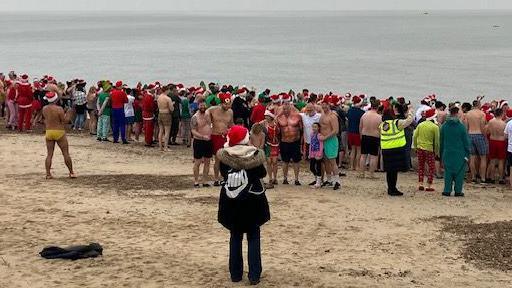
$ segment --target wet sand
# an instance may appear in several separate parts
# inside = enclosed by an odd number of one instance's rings
[[[237,284],[230,283],[227,263],[229,234],[216,222],[219,188],[192,189],[191,173],[192,169],[191,151],[183,146],[175,147],[168,153],[145,149],[140,143],[125,146],[97,142],[87,135],[69,137],[70,150],[79,179],[69,180],[60,151],[56,150],[53,167],[54,180],[45,180],[44,163],[46,150],[42,135],[15,134],[2,130],[0,134],[0,177],[0,287],[239,287],[248,285],[247,279]],[[416,174],[399,175],[399,187],[407,194],[401,198],[386,197],[384,174],[378,174],[378,180],[360,179],[349,172],[340,191],[280,185],[267,193],[271,207],[272,220],[262,228],[263,273],[261,287],[505,287],[512,282],[510,266],[495,266],[472,256],[468,249],[472,231],[485,234],[486,228],[459,230],[449,229],[463,223],[488,223],[494,229],[509,229],[511,225],[492,223],[512,219],[512,192],[503,187],[467,185],[465,198],[443,198],[440,194],[442,180],[435,180],[436,193],[415,192]],[[98,241],[104,248],[104,257],[76,261],[44,260],[37,253],[47,245],[85,244]],[[492,237],[494,232],[479,241],[511,241],[510,233],[501,238]],[[313,179],[304,169],[301,178],[304,185]],[[487,249],[481,245],[475,249]]]

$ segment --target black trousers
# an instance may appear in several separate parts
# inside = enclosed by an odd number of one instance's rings
[[[248,249],[248,261],[249,271],[248,276],[250,280],[255,281],[260,279],[262,268],[261,262],[260,239],[260,228],[258,227],[247,233]],[[243,273],[243,264],[242,247],[243,233],[241,232],[231,231],[230,242],[229,267],[232,282],[233,281],[238,281],[242,279]]]
[[[314,174],[312,175],[320,177],[321,175],[321,166],[322,160],[314,159],[310,159],[310,171]]]
[[[170,132],[170,143],[176,143],[176,138],[178,134],[179,130],[180,118],[178,117],[172,117],[172,120]]]
[[[386,173],[386,177],[388,188],[388,193],[398,191],[398,189],[396,188],[397,182],[398,171],[387,171]]]

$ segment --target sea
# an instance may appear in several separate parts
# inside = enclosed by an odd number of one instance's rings
[[[55,75],[59,80],[82,78],[93,84],[99,79],[121,80],[132,85],[139,81],[183,83],[188,86],[197,86],[200,81],[247,86],[260,90],[268,88],[275,92],[308,88],[311,92],[362,93],[382,98],[390,96],[404,96],[416,101],[433,92],[446,102],[454,100],[469,101],[482,94],[491,99],[508,99],[512,94],[512,11],[406,11],[302,12],[196,12],[192,13],[162,12],[61,12],[0,13],[0,71],[6,73],[11,70],[37,77],[47,74]]]

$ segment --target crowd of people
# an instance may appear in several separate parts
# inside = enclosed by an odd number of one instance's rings
[[[200,83],[198,87],[186,87],[182,84],[142,83],[130,87],[121,81],[102,80],[88,87],[82,78],[60,83],[51,75],[31,79],[27,74],[18,75],[12,70],[7,76],[0,74],[0,111],[8,129],[25,132],[40,124],[45,126],[48,150],[47,177],[51,178],[51,158],[55,144],[62,148],[72,178],[74,174],[65,136],[65,128],[69,127],[78,132],[87,131],[99,141],[127,144],[143,141],[146,147],[157,147],[164,152],[176,145],[192,146],[194,162],[194,187],[222,186],[224,182],[220,169],[220,162],[217,152],[229,143],[228,131],[238,125],[249,128],[249,144],[265,152],[267,174],[266,189],[271,189],[278,185],[302,185],[299,173],[302,161],[308,161],[314,181],[308,184],[315,189],[326,187],[337,190],[341,187],[342,168],[357,171],[357,177],[375,179],[375,172],[385,172],[390,196],[404,195],[397,188],[398,172],[411,170],[413,155],[417,158],[418,190],[434,192],[433,180],[444,178],[445,186],[442,192],[447,196],[455,189],[455,196],[463,196],[463,184],[469,167],[468,180],[477,183],[492,183],[505,184],[512,161],[512,140],[511,110],[506,100],[484,102],[482,97],[478,97],[471,103],[452,102],[446,105],[434,95],[426,96],[415,111],[404,97],[391,97],[383,99],[361,95],[326,93],[312,93],[308,90],[273,93],[268,89],[257,94],[256,89],[239,86]],[[210,163],[213,157],[213,175],[210,177]],[[278,166],[282,171],[282,178],[278,182]]]

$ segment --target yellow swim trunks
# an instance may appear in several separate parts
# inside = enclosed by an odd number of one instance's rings
[[[57,141],[61,139],[65,134],[65,131],[63,130],[46,130],[46,140],[53,141]]]

